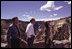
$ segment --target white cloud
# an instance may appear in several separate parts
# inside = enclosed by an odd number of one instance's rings
[[[36,19],[36,21],[46,21],[57,20],[61,18],[45,18],[47,19],[43,18],[45,19]]]
[[[48,21],[57,20],[63,17],[58,17],[60,18],[46,18],[40,19],[36,19],[36,21]],[[30,20],[29,18],[28,20],[23,18],[19,20],[27,21],[31,21]]]
[[[29,20],[32,18],[33,18],[35,17],[25,14],[21,15],[23,16]]]
[[[55,10],[58,10],[62,8],[64,6],[58,6],[60,7],[56,7]]]
[[[35,18],[31,16],[27,17],[29,18],[29,20],[33,18]]]
[[[63,1],[66,2],[69,4],[71,4],[71,1]]]
[[[55,16],[57,16],[57,14],[52,14]]]
[[[70,4],[71,4],[71,0],[70,2],[67,3]]]
[[[58,18],[43,18],[42,20],[40,17],[39,19],[36,19],[36,21],[51,21],[51,20],[57,20],[63,17],[58,17]],[[23,18],[19,20],[23,20],[23,21],[30,21],[31,18],[35,18],[33,16],[30,16],[30,15],[25,15],[25,14],[21,16],[24,16],[25,18]],[[51,17],[57,16],[56,12],[55,14],[50,15]],[[26,16],[26,17],[25,16]]]
[[[58,15],[56,14],[52,14],[54,15],[50,15],[50,17],[53,17]]]
[[[60,6],[56,7],[54,3],[56,2],[54,1],[48,1],[45,5],[41,6],[40,9],[41,11],[45,10],[49,12],[54,10],[58,10],[62,8],[64,6]]]
[[[22,16],[26,16],[24,13]]]
[[[50,17],[53,17],[53,15],[50,15]]]

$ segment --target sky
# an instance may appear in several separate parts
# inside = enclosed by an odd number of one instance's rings
[[[1,1],[1,19],[12,19],[14,17],[18,17],[20,21],[21,20],[24,21],[28,21],[32,18],[35,18],[37,22],[38,21],[46,21],[59,19],[65,17],[71,16],[71,1]]]

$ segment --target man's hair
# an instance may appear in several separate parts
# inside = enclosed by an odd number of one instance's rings
[[[31,22],[36,19],[33,18],[29,21]]]
[[[49,29],[50,22],[44,22],[44,24],[47,30],[48,29]]]
[[[14,20],[18,19],[18,17],[14,17],[13,16],[12,21],[16,21]]]

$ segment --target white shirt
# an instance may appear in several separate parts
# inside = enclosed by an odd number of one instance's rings
[[[32,34],[33,35],[35,36],[33,24],[31,23],[30,22],[27,26],[26,30],[27,38],[30,38]]]

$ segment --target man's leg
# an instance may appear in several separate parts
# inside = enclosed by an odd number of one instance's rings
[[[20,40],[18,39],[12,39],[11,42],[11,48],[20,48]]]
[[[20,39],[17,39],[16,42],[16,48],[21,48],[20,45]]]
[[[47,37],[45,37],[45,48],[47,48],[48,40],[47,42]]]
[[[13,39],[11,39],[11,48],[15,48],[15,40]]]
[[[50,48],[51,42],[50,38],[49,40],[48,38],[48,43],[47,48]]]
[[[31,48],[31,38],[28,38],[27,40],[28,44],[28,48]]]
[[[27,40],[28,44],[28,48],[32,48],[33,44],[34,38],[28,38],[28,42]]]
[[[32,37],[31,40],[31,47],[33,48],[34,37]]]

